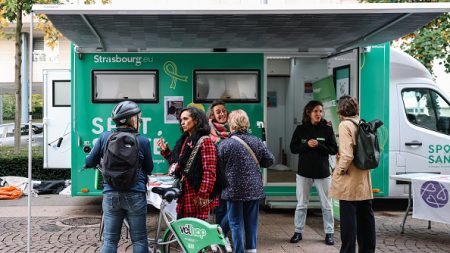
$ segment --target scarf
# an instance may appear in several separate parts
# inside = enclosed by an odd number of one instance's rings
[[[213,142],[217,145],[222,140],[229,137],[230,133],[227,124],[222,124],[215,122],[211,119],[209,121],[210,129],[211,127],[210,133],[210,137]]]
[[[178,165],[182,168],[174,175],[178,178],[181,178],[181,172],[185,167],[190,155],[194,148],[200,137],[208,135],[208,131],[200,130],[190,136],[186,133],[183,133],[179,140],[177,142],[173,150],[171,155],[168,159],[169,163],[178,162]],[[199,190],[202,179],[203,172],[200,152],[198,152],[187,175],[185,175],[190,184],[192,184],[195,190],[197,191]]]

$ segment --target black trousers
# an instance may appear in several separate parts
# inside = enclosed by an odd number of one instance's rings
[[[356,201],[351,201],[339,200],[340,210],[340,217],[341,237],[342,245],[340,251],[342,253],[355,253],[356,240],[358,243],[358,253],[370,253],[375,252],[376,243],[375,222],[372,206],[372,200]]]

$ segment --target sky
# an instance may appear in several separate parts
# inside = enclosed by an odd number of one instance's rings
[[[438,86],[449,95],[450,95],[450,74],[445,72],[445,68],[444,65],[440,65],[437,63],[435,63],[433,68],[435,76],[436,76],[436,80],[435,80]]]

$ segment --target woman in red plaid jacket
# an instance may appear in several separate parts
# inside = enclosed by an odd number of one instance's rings
[[[177,202],[177,218],[192,217],[207,220],[209,211],[217,205],[217,198],[212,198],[216,177],[217,151],[215,145],[209,137],[210,129],[207,118],[204,112],[194,107],[188,107],[180,111],[180,125],[183,133],[177,142],[172,152],[162,137],[157,143],[161,151],[161,155],[168,160],[169,164],[177,163],[175,170],[175,175],[182,180],[182,195]],[[186,165],[189,158],[197,143],[202,136],[206,136],[202,141],[190,167],[186,170]]]

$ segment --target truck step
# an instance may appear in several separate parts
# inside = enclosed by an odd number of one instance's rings
[[[284,209],[295,209],[297,204],[297,202],[295,201],[276,201],[272,200],[274,201],[269,201],[268,200],[267,205],[269,208]],[[321,207],[320,201],[315,201],[311,200],[308,205],[308,209],[320,209]]]

